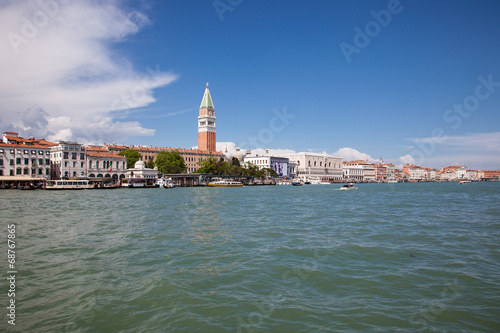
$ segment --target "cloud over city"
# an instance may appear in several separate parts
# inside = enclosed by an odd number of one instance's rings
[[[0,39],[0,69],[3,74],[0,78],[0,98],[2,105],[0,124],[4,130],[18,130],[22,135],[44,137],[50,140],[77,140],[82,143],[94,143],[124,140],[128,136],[152,136],[155,129],[144,128],[139,122],[124,120],[119,111],[143,107],[155,102],[153,94],[154,89],[166,86],[177,79],[177,75],[159,70],[154,66],[138,71],[126,57],[115,52],[111,46],[138,32],[150,23],[146,15],[136,10],[127,10],[120,7],[121,1],[112,1],[105,4],[95,1],[67,1],[45,0],[37,1],[4,3],[0,12],[0,35],[8,37]]]

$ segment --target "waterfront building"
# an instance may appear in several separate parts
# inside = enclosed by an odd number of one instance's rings
[[[364,180],[364,169],[362,166],[358,165],[349,165],[349,162],[343,162],[343,177],[345,181],[352,182],[363,182]]]
[[[134,168],[128,168],[126,174],[126,178],[122,179],[122,184],[125,184],[130,187],[147,187],[154,186],[156,181],[158,178],[158,171],[156,167],[153,169],[146,168],[145,164],[141,159],[135,163]]]
[[[442,167],[440,171],[441,173],[441,178],[449,181],[453,181],[457,180],[466,179],[467,169],[463,164],[459,166],[452,166]]]
[[[126,178],[127,166],[126,156],[117,155],[109,151],[104,146],[86,146],[87,162],[87,174],[89,178],[109,178],[116,181]]]
[[[344,165],[346,167],[358,167],[363,169],[363,173],[362,171],[363,177],[363,182],[375,182],[377,178],[375,168],[373,164],[368,162],[368,158],[366,161],[362,160],[358,160],[346,162]],[[353,173],[355,172],[354,170]]]
[[[176,148],[162,147],[142,146],[110,144],[103,146],[109,151],[115,154],[119,154],[121,152],[129,149],[133,149],[139,152],[143,160],[147,162],[151,161],[155,161],[157,156],[160,151],[165,151],[178,152],[183,159],[188,169],[187,170],[188,173],[196,172],[201,166],[198,163],[210,157],[214,157],[218,159],[225,156],[220,152],[215,151],[211,153],[207,151],[203,151],[198,149],[190,149]]]
[[[57,144],[41,139],[29,138],[27,139],[20,137],[17,132],[4,132],[0,144],[0,176],[23,176],[36,177],[50,179],[51,173],[51,166],[50,155],[51,147]]]
[[[273,156],[269,155],[267,148],[266,150],[266,154],[260,156],[256,154],[252,156],[250,155],[245,156],[243,160],[245,164],[250,163],[260,168],[268,168],[272,169],[281,177],[285,177],[289,178],[291,173],[290,166],[290,161],[288,157],[283,157]]]
[[[216,151],[216,118],[214,112],[214,107],[207,83],[206,87],[199,110],[198,123],[198,149],[202,151],[207,151],[212,153]]]
[[[412,165],[405,164],[404,166],[403,164],[403,172],[406,176],[408,180],[415,181],[426,181],[429,179],[428,170],[420,166]]]
[[[343,171],[342,158],[328,155],[327,154],[300,153],[285,156],[296,165],[296,177],[304,181],[309,181],[312,179],[319,179],[322,181],[341,181],[343,178]]]
[[[61,141],[55,146],[51,147],[50,153],[51,167],[51,175],[52,179],[72,178],[83,177],[87,177],[87,158],[85,148],[80,144],[76,142],[66,141]]]

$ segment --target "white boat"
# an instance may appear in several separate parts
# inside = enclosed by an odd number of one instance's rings
[[[91,183],[90,185],[88,180],[48,180],[45,186],[46,191],[47,190],[75,190],[90,189],[94,187]]]
[[[339,189],[342,190],[351,190],[356,189],[355,185],[352,183],[347,183],[349,184],[345,184]]]
[[[471,183],[471,181],[469,180],[463,180],[458,183],[461,185]]]
[[[398,181],[396,180],[388,180],[387,183],[398,183]]]
[[[222,179],[223,180],[217,180],[209,182],[207,185],[213,187],[243,187],[243,185],[242,183],[238,181]]]
[[[155,179],[145,178],[125,178],[127,179],[122,179],[121,183],[121,187],[134,188],[150,188],[159,187],[159,185],[157,184]]]
[[[313,177],[311,178],[310,179],[310,184],[316,185],[321,184],[321,179],[318,177]]]

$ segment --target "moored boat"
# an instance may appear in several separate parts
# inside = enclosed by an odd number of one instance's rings
[[[209,182],[207,185],[213,187],[243,187],[243,185],[242,183],[238,181],[222,179],[223,180],[217,180]]]
[[[88,180],[49,180],[46,184],[44,189],[47,190],[76,190],[89,189],[93,188],[93,187],[92,183],[91,185]]]

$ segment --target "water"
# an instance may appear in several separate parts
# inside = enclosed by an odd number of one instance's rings
[[[230,188],[129,189],[81,191],[0,191],[1,219],[6,236],[8,223],[17,223],[16,327],[7,324],[7,279],[1,279],[2,320],[0,328],[23,332],[500,332],[500,183],[426,183],[422,184],[360,184],[358,190],[340,192],[339,185],[277,186]],[[6,257],[1,263],[6,277]]]

